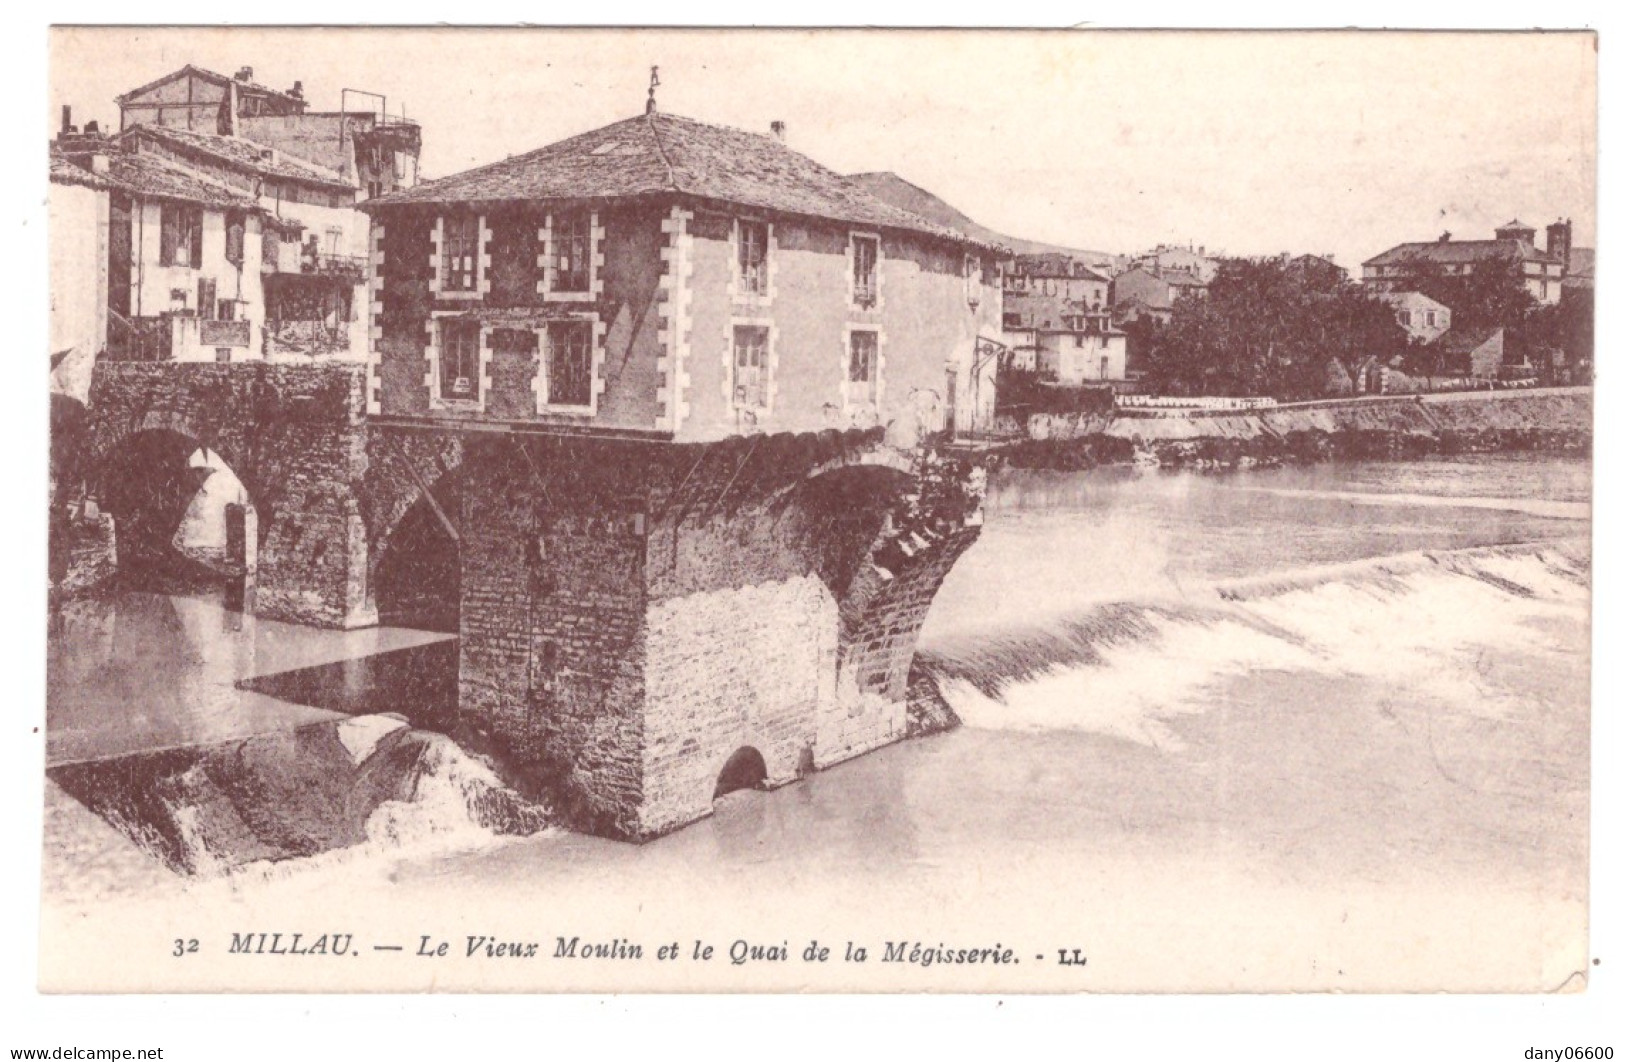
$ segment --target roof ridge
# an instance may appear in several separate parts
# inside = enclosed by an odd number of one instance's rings
[[[676,176],[675,168],[660,136],[658,124],[655,120],[659,112],[649,111],[644,114],[645,122],[652,135],[657,150],[667,170],[667,182],[670,189],[675,192],[681,191]]]
[[[118,136],[143,132],[201,150],[208,150],[211,141],[243,145],[259,151],[272,153],[270,161],[287,165],[294,169],[307,171],[310,178],[328,183],[349,186],[343,174],[272,145],[244,136],[202,132],[195,130],[145,123],[135,123]],[[223,152],[213,152],[218,156],[235,165],[250,165],[247,161],[234,158]],[[189,142],[190,138],[197,138],[197,143]]]

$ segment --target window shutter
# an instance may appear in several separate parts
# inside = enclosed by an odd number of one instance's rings
[[[179,238],[177,208],[164,204],[160,209],[160,264],[166,266],[175,264],[176,252]]]

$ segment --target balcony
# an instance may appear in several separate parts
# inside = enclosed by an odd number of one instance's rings
[[[362,256],[340,254],[323,251],[306,244],[300,259],[301,272],[308,275],[327,276],[345,280],[353,284],[360,284],[366,281],[368,270],[368,260]]]

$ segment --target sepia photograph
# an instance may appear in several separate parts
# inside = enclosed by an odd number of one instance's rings
[[[1598,225],[1597,33],[57,26],[48,32],[49,497],[18,496],[20,523],[48,504],[44,674],[37,969],[40,993],[1459,993],[1584,994],[1591,978],[1593,381]]]

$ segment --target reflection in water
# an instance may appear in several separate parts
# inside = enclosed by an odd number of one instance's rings
[[[169,595],[135,592],[63,602],[48,645],[48,760],[53,764],[171,747],[210,744],[329,719],[355,706],[271,695],[238,685],[257,677],[365,658],[394,650],[449,642],[444,634],[389,628],[343,631],[315,629],[257,617],[248,609],[251,587],[245,587],[241,613],[231,610],[221,592]],[[396,688],[400,699],[386,708],[398,711],[412,706],[412,690]]]

